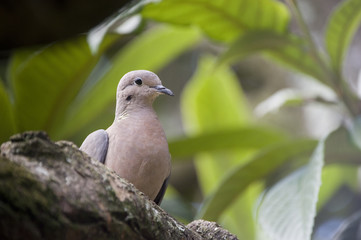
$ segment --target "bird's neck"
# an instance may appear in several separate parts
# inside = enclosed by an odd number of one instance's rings
[[[114,122],[121,122],[126,119],[135,119],[144,118],[144,116],[150,116],[148,117],[155,116],[157,115],[152,107],[153,106],[137,106],[133,107],[129,105],[128,107],[121,109],[117,109]]]
[[[116,109],[115,114],[116,118],[119,116],[124,115],[124,113],[128,113],[136,112],[143,109],[148,109],[153,110],[152,106],[155,98],[156,97],[144,99],[142,98],[138,98],[134,99],[134,98],[130,101],[128,102],[123,100],[123,98],[117,97]]]

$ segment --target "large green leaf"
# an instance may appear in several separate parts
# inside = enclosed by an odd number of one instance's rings
[[[87,92],[83,94],[74,101],[70,109],[64,128],[59,130],[58,134],[63,137],[68,137],[78,131],[80,127],[86,126],[90,122],[99,115],[110,105],[115,102],[115,95],[118,82],[121,77],[130,70],[145,69],[153,71],[157,71],[183,51],[194,45],[199,39],[199,33],[193,29],[189,29],[168,27],[158,27],[150,30],[142,34],[125,46],[120,52],[116,54],[112,61],[109,69],[99,81]]]
[[[190,25],[195,25],[202,29],[207,35],[216,40],[227,41],[232,41],[244,32],[255,30],[267,30],[279,32],[285,32],[289,19],[289,14],[286,7],[280,2],[271,0],[232,0],[228,1],[220,0],[164,0],[160,2],[147,5],[144,9],[142,13],[144,17],[153,19],[159,21],[177,24]]]
[[[316,204],[318,199],[318,195],[321,184],[321,176],[324,159],[324,143],[322,140],[314,152],[308,165],[305,167],[293,173],[279,182],[263,195],[257,210],[257,221],[259,228],[259,239],[276,240],[310,240],[316,211]]]
[[[71,102],[75,97],[100,57],[101,51],[96,55],[91,55],[88,45],[84,36],[78,38],[52,44],[43,48],[32,51],[26,50],[17,50],[13,55],[11,64],[9,66],[10,76],[15,98],[15,112],[18,125],[19,131],[39,129],[46,130],[52,135],[53,131],[61,124],[64,119],[66,109]],[[111,36],[106,43],[108,47],[116,38]],[[107,49],[103,44],[102,50]]]
[[[208,56],[202,58],[198,66],[198,70],[194,75],[185,88],[182,97],[182,111],[188,133],[193,135],[206,132],[213,132],[219,130],[232,130],[235,128],[241,127],[250,120],[250,113],[242,90],[235,75],[226,65],[222,66],[217,66],[214,58]]]
[[[347,50],[350,43],[356,31],[360,24],[361,20],[361,0],[346,0],[341,3],[333,12],[328,22],[325,35],[326,48],[331,59],[332,66],[336,71],[340,72],[342,67],[342,63]]]
[[[202,134],[194,136],[175,139],[169,141],[169,147],[173,158],[191,156],[203,152],[210,152],[223,150],[246,149],[258,149],[280,141],[286,138],[285,134],[275,130],[263,127],[250,126],[250,127],[237,128],[230,130],[211,132],[206,132]]]
[[[296,36],[292,35],[279,34],[274,32],[264,32],[260,32],[248,33],[243,36],[233,43],[225,53],[220,57],[220,62],[225,62],[235,60],[239,60],[255,53],[265,53],[280,63],[300,72],[311,76],[321,81],[324,81],[324,74],[321,69],[309,53],[304,41]]]
[[[2,80],[0,78],[0,131],[0,143],[7,140],[9,136],[10,136],[16,132],[16,127],[13,110],[9,95],[8,95]]]
[[[226,133],[243,127],[249,122],[250,114],[241,88],[236,77],[230,69],[226,65],[216,67],[216,62],[214,58],[208,56],[201,59],[196,72],[185,88],[182,95],[182,112],[187,133],[195,139],[203,134],[226,131]],[[195,163],[198,177],[202,191],[206,195],[210,193],[217,185],[222,176],[233,167],[245,160],[245,157],[250,154],[250,149],[233,149],[235,150],[204,152],[195,156]],[[244,194],[231,209],[233,210],[222,215],[221,223],[232,232],[236,233],[240,239],[253,239],[253,229],[254,229],[252,220],[251,203],[255,198],[257,194],[253,191]],[[244,223],[242,229],[236,224],[240,222]]]
[[[297,140],[293,141],[289,141],[273,145],[273,146],[266,148],[256,155],[251,157],[251,159],[245,164],[240,165],[230,171],[227,175],[221,182],[213,193],[209,197],[200,211],[198,217],[216,221],[225,209],[227,209],[238,197],[246,188],[256,181],[260,180],[265,177],[288,160],[307,154],[312,151],[316,144],[314,140]]]
[[[22,50],[20,51],[16,51],[12,54],[10,63],[8,64],[7,71],[7,78],[5,79],[10,88],[9,87],[8,93],[12,95],[13,98],[14,91],[13,89],[14,87],[14,83],[13,81],[16,77],[17,72],[18,74],[18,69],[22,69],[23,65],[27,63],[28,59],[30,59],[39,49],[35,47],[31,47],[27,48],[20,49]]]

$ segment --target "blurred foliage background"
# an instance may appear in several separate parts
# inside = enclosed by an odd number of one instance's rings
[[[34,14],[21,15],[24,21],[19,21],[19,5],[8,3],[0,4],[0,9],[10,21],[1,24],[4,30],[18,23],[24,27],[2,32],[0,97],[0,142],[4,142],[13,134],[27,130],[46,130],[53,140],[67,139],[79,145],[88,133],[100,128],[108,128],[114,117],[116,87],[120,78],[129,70],[146,69],[158,73],[164,85],[175,91],[176,98],[159,98],[154,105],[167,134],[173,163],[171,184],[161,207],[183,222],[198,218],[216,221],[242,239],[361,239],[359,232],[361,213],[358,167],[361,162],[361,104],[361,32],[361,0],[330,1],[292,0],[279,1],[273,0],[178,0],[146,1],[133,1],[109,17],[111,7],[122,7],[126,1],[117,6],[102,2],[106,9],[98,9],[89,3],[86,14],[76,20],[69,21],[81,4],[77,1],[73,7],[69,1],[43,3],[43,8],[36,6],[28,7]],[[71,30],[63,34],[56,28],[67,24]],[[85,32],[101,18],[105,21],[83,34],[75,34]],[[30,21],[37,13],[39,7],[42,18]],[[49,5],[52,10],[44,11]]]

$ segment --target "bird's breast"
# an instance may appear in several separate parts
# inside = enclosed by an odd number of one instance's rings
[[[165,179],[170,174],[170,156],[167,141],[163,130],[157,118],[153,116],[146,119],[140,117],[133,119],[130,116],[117,122],[107,129],[109,137],[109,146],[105,164],[119,175],[134,184],[138,189],[142,191],[151,198],[154,199]]]

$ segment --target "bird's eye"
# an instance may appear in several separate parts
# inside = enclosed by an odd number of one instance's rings
[[[141,78],[137,78],[134,82],[138,85],[142,85],[142,79]]]

